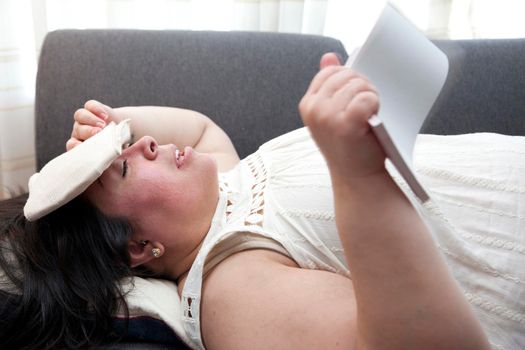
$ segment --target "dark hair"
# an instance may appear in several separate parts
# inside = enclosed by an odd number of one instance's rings
[[[118,339],[120,335],[113,330],[111,317],[120,305],[128,316],[127,306],[123,298],[124,293],[118,281],[135,274],[129,266],[127,243],[132,233],[131,226],[124,220],[105,216],[85,199],[78,197],[55,211],[33,222],[26,221],[22,209],[27,199],[25,195],[0,202],[0,277],[4,273],[0,286],[0,317],[0,343],[2,348],[19,349],[78,348]],[[6,279],[16,290],[7,291],[2,286]]]

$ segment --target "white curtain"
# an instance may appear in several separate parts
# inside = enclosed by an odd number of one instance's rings
[[[31,1],[26,0],[0,0],[0,198],[5,197],[8,192],[20,193],[25,190],[28,178],[34,170],[34,129],[33,116],[34,84],[36,69],[36,60]]]
[[[349,50],[360,44],[368,32],[383,5],[385,0],[0,0],[0,198],[5,195],[6,189],[16,193],[26,190],[27,178],[35,171],[33,110],[36,64],[41,44],[48,31],[65,28],[126,28],[149,29],[230,30],[265,31],[317,34],[339,38]],[[395,5],[422,30],[433,38],[525,37],[525,23],[522,19],[525,11],[525,0],[391,0]]]

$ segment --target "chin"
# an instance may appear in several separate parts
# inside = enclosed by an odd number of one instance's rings
[[[206,167],[208,168],[207,170],[216,174],[218,173],[218,164],[215,158],[212,156],[208,154],[202,154],[201,152],[201,155],[207,158],[207,162]]]

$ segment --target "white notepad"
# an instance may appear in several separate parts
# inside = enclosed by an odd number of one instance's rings
[[[369,78],[378,90],[380,98],[380,109],[378,115],[371,118],[369,122],[385,153],[419,199],[424,202],[428,199],[428,195],[418,180],[412,169],[412,155],[415,141],[421,127],[444,84],[448,73],[448,57],[388,2],[363,45],[358,51],[347,60],[346,65]]]

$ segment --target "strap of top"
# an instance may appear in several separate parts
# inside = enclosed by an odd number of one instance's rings
[[[257,234],[246,232],[240,232],[232,235],[228,238],[217,243],[210,253],[207,259],[204,267],[203,278],[216,266],[229,256],[239,252],[256,249],[263,249],[273,251],[281,254],[290,258],[290,255],[286,249],[278,242],[273,239]]]

